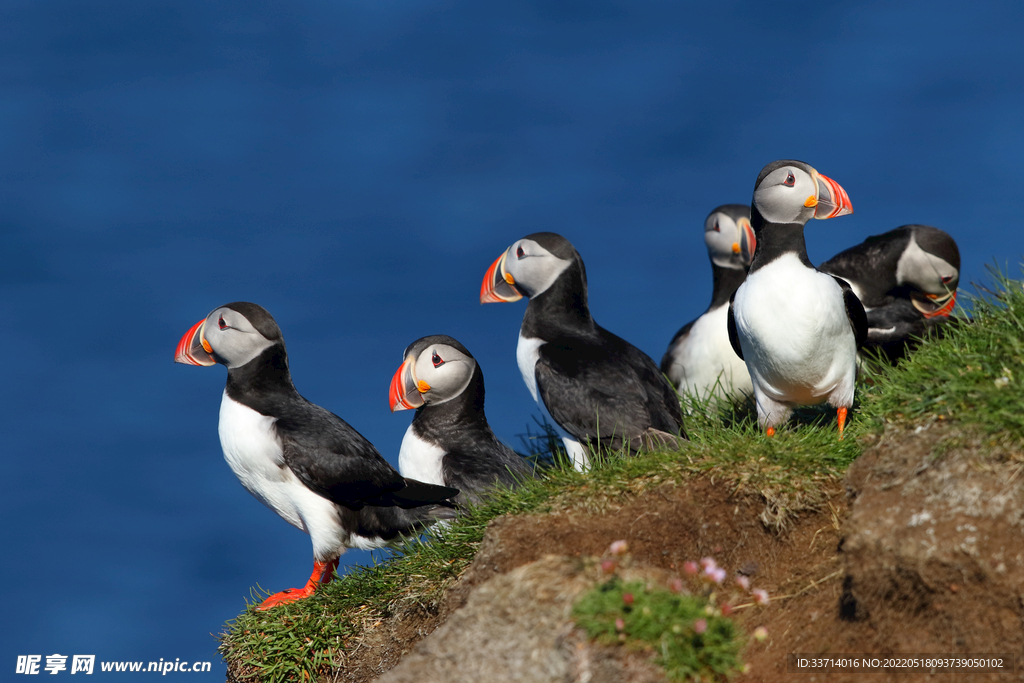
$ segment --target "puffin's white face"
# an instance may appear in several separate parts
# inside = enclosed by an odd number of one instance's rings
[[[420,343],[431,341],[429,337],[413,344],[406,351],[405,360],[393,377],[389,394],[392,411],[415,408],[425,405],[441,404],[458,396],[466,389],[476,368],[475,359],[447,343]]]
[[[817,203],[818,190],[816,181],[811,174],[801,168],[793,166],[784,166],[768,174],[755,189],[753,202],[764,218],[771,223],[795,223],[804,224],[813,217]]]
[[[264,350],[274,344],[258,331],[244,315],[230,308],[223,307],[214,311],[207,317],[203,329],[203,336],[212,349],[213,356],[229,368],[239,367],[254,359]]]
[[[531,298],[545,292],[571,264],[571,261],[559,258],[533,240],[524,238],[514,243],[505,253],[494,262],[485,276],[481,292],[481,302],[486,303],[515,301],[525,296]]]
[[[957,268],[940,257],[922,249],[913,237],[897,263],[896,276],[898,285],[909,285],[920,291],[911,293],[911,302],[925,317],[948,316],[954,307],[959,274]]]
[[[958,269],[938,256],[925,251],[917,244],[916,240],[913,236],[897,264],[896,277],[899,285],[910,284],[926,293],[942,295],[958,287]]]
[[[812,218],[825,219],[853,212],[848,195],[837,183],[808,166],[785,165],[772,171],[762,179],[755,189],[753,203],[764,218],[771,223],[805,224]]]
[[[713,263],[721,267],[736,269],[743,269],[750,265],[756,247],[756,238],[748,218],[742,217],[735,219],[724,212],[716,211],[709,215],[705,223],[705,243]]]
[[[275,343],[262,335],[243,314],[231,308],[222,307],[215,310],[189,330],[179,343],[175,358],[176,362],[198,365],[211,365],[221,363],[230,369],[244,365],[254,359],[263,351]]]

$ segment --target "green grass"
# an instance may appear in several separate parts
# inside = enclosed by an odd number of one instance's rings
[[[653,650],[656,654],[656,660],[665,670],[669,680],[682,681],[698,675],[706,679],[722,679],[740,669],[741,635],[735,623],[713,608],[707,597],[673,592],[667,588],[648,586],[642,581],[625,582],[615,576],[582,596],[574,607],[573,614],[576,624],[585,630],[590,638],[609,645],[623,643],[628,647]]]
[[[332,662],[355,646],[361,634],[376,622],[416,605],[431,609],[472,560],[490,520],[501,514],[544,513],[573,508],[601,512],[656,486],[703,476],[723,483],[739,492],[763,498],[763,521],[771,527],[781,530],[794,515],[820,505],[839,485],[848,465],[862,452],[866,436],[878,435],[887,424],[912,425],[939,419],[997,446],[1002,453],[1024,449],[1024,296],[1020,283],[995,275],[993,289],[969,302],[973,323],[950,328],[944,339],[928,343],[897,367],[866,370],[858,387],[858,401],[848,419],[845,439],[839,442],[832,410],[804,409],[772,438],[762,435],[750,404],[707,412],[697,409],[685,420],[690,442],[681,452],[647,454],[629,458],[595,458],[595,469],[585,476],[559,464],[514,491],[501,491],[441,531],[431,543],[409,542],[378,566],[354,569],[307,600],[261,613],[250,607],[226,627],[219,650],[237,674],[249,674],[257,681],[312,681],[330,670]]]
[[[541,510],[552,491],[536,482],[528,482],[514,492],[498,491],[485,505],[471,509],[447,528],[433,532],[433,542],[409,541],[391,551],[393,558],[371,567],[353,567],[349,574],[322,587],[310,598],[265,612],[254,609],[263,597],[255,594],[253,604],[227,627],[220,649],[226,660],[240,665],[243,673],[261,681],[294,681],[315,680],[367,626],[413,604],[432,604],[461,573],[470,562],[481,540],[488,521],[499,514]]]
[[[725,482],[737,492],[760,496],[766,504],[760,518],[769,527],[779,530],[785,528],[794,515],[822,504],[848,466],[862,451],[856,437],[877,427],[858,418],[855,411],[848,420],[844,439],[839,441],[834,410],[829,408],[810,408],[797,410],[789,424],[776,430],[775,436],[768,438],[758,426],[753,401],[739,406],[725,406],[709,413],[695,408],[686,423],[691,443],[677,463],[688,475],[703,475]]]
[[[875,421],[916,422],[927,419],[940,419],[971,425],[971,430],[985,436],[995,437],[1005,445],[1019,450],[1024,444],[1024,291],[1019,281],[1009,280],[993,272],[995,286],[983,296],[970,297],[973,323],[951,328],[940,342],[924,345],[895,372],[879,374],[868,392],[870,400],[865,403],[865,414]]]

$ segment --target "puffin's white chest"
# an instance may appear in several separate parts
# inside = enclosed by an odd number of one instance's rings
[[[579,471],[589,471],[589,458],[584,447],[575,437],[564,430],[561,426],[551,415],[540,394],[536,377],[536,364],[539,358],[539,348],[546,342],[538,338],[525,338],[520,331],[517,346],[517,363],[528,389],[542,412],[544,420],[549,424],[553,426],[561,438],[575,469]]]
[[[442,459],[445,454],[443,449],[420,438],[415,432],[411,423],[406,432],[401,445],[399,456],[399,469],[402,476],[430,484],[445,485],[443,478]]]
[[[328,525],[338,517],[333,503],[313,492],[302,483],[285,463],[281,443],[275,429],[276,418],[265,416],[230,398],[225,390],[222,400],[219,423],[219,434],[225,459],[246,490],[292,525],[310,534],[310,525],[319,526]]]
[[[525,384],[536,402],[543,407],[536,380],[535,367],[539,357],[539,348],[546,342],[538,338],[525,338],[520,331],[518,339],[516,354],[517,362]]]
[[[284,463],[282,447],[274,427],[275,419],[261,414],[230,398],[225,391],[222,399],[218,429],[225,460],[246,489],[264,503],[276,511],[293,524],[299,525],[295,519],[289,519],[282,507],[275,503],[280,496],[275,494],[294,476]]]
[[[694,322],[685,340],[674,350],[669,376],[682,390],[703,398],[713,391],[716,396],[740,397],[753,391],[746,365],[734,352],[729,340],[727,323],[728,305],[726,304],[707,312]]]
[[[753,272],[738,290],[734,302],[734,315],[745,360],[755,385],[775,400],[813,405],[825,400],[840,383],[852,392],[856,368],[856,341],[846,311],[842,290],[832,277],[804,266],[795,254],[788,254]]]

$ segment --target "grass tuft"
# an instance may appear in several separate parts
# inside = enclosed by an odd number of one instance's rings
[[[734,622],[711,608],[707,597],[679,593],[657,586],[649,586],[643,581],[624,582],[619,576],[614,577],[580,597],[574,607],[573,614],[576,624],[587,632],[589,637],[607,645],[624,644],[628,647],[652,650],[656,653],[656,660],[665,670],[669,680],[682,681],[694,676],[722,679],[740,669],[740,652],[743,640]]]
[[[971,320],[961,319],[960,324],[947,326],[943,339],[931,344],[923,344],[911,357],[900,364],[899,371],[877,374],[868,392],[870,399],[865,406],[866,416],[878,422],[911,423],[935,419],[953,421],[968,425],[980,435],[997,438],[1002,445],[1019,450],[1024,444],[1024,292],[1019,281],[1010,280],[993,270],[994,286],[973,297],[961,296],[971,304]]]

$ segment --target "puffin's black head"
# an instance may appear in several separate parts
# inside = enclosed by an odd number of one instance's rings
[[[231,369],[244,365],[255,358],[266,349],[276,344],[284,346],[282,334],[275,320],[266,310],[256,304],[245,302],[234,302],[217,308],[191,328],[180,340],[176,350],[175,362],[194,365],[207,366],[219,363]]]
[[[489,303],[517,301],[523,297],[533,298],[550,288],[560,275],[574,265],[578,267],[585,287],[586,275],[582,260],[575,248],[567,239],[555,233],[542,232],[529,235],[512,244],[490,267],[486,273],[481,288],[481,303]]]
[[[812,218],[825,219],[852,213],[853,209],[847,194],[839,184],[818,172],[805,162],[790,160],[780,160],[767,165],[761,171],[755,184],[752,211],[755,229],[760,227],[757,216],[770,223],[803,225]]]
[[[750,220],[750,209],[748,205],[731,204],[721,206],[712,211],[706,219],[704,236],[710,259],[717,266],[734,269],[745,269],[750,265],[756,246],[756,239]]]
[[[469,384],[477,368],[477,361],[462,344],[450,336],[442,335],[433,335],[419,339],[406,348],[403,362],[394,375],[389,389],[389,400],[392,411],[416,408],[425,405],[441,404],[461,394]]]

